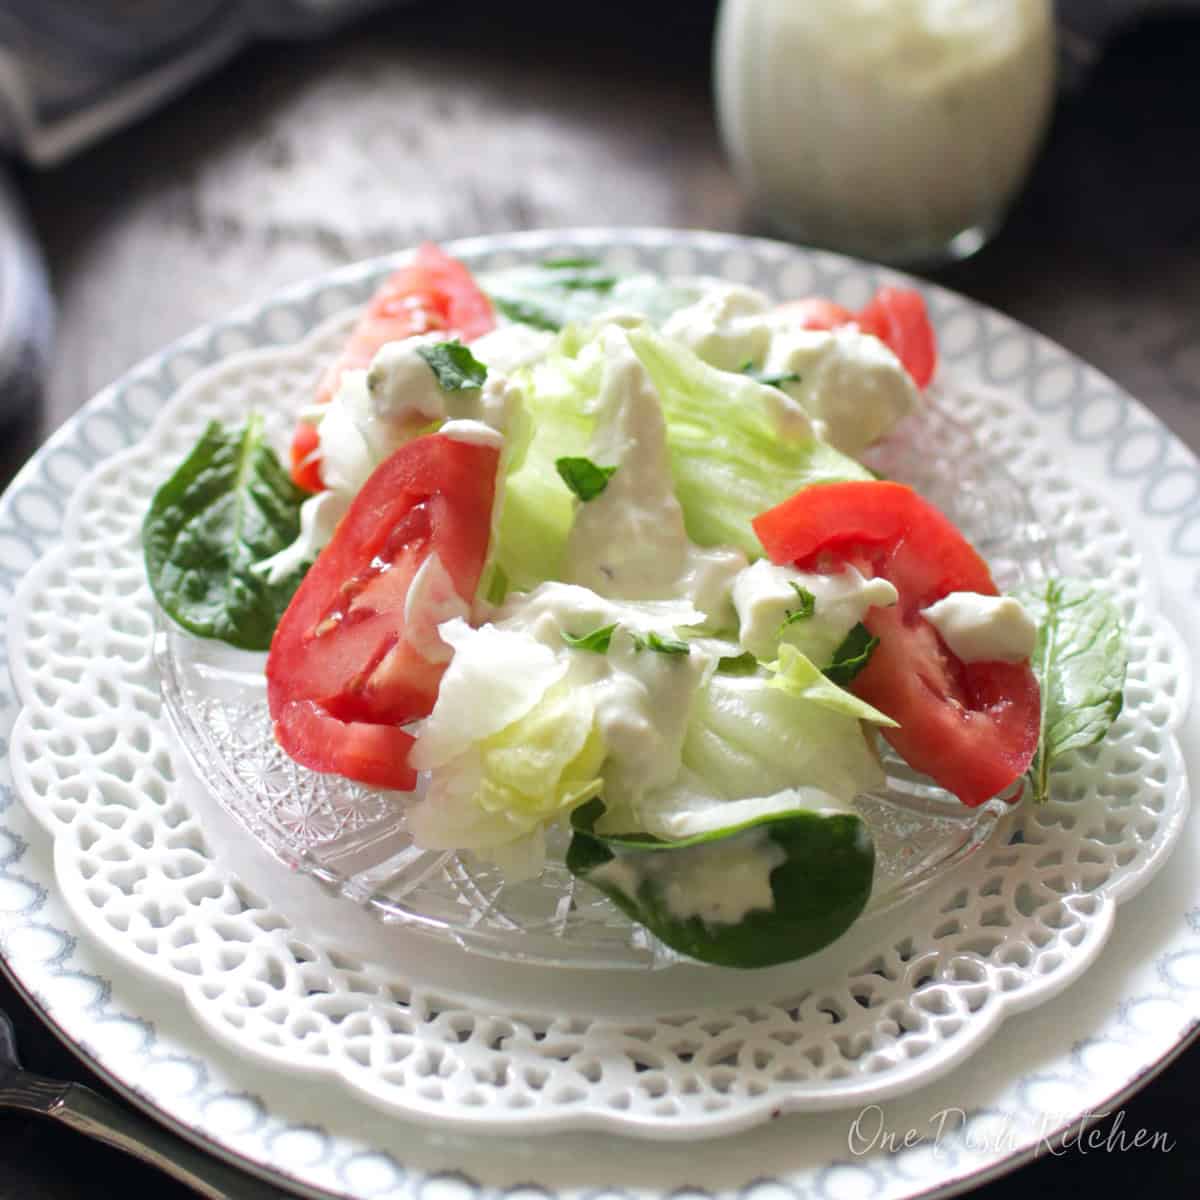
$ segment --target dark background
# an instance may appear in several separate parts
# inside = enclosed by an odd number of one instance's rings
[[[52,171],[15,170],[46,255],[59,305],[59,333],[43,401],[34,413],[0,432],[0,486],[40,441],[106,383],[169,340],[296,279],[416,241],[547,226],[643,224],[769,233],[743,201],[720,152],[710,100],[712,2],[614,0],[605,4],[444,2],[391,10],[322,42],[257,46],[160,112]],[[1123,31],[1079,88],[1064,98],[1030,186],[1000,236],[973,259],[930,277],[1026,322],[1108,373],[1164,420],[1196,452],[1200,445],[1200,23],[1181,11]],[[1194,1046],[1124,1108],[1124,1128],[1163,1130],[1178,1144],[1172,1153],[1093,1154],[1040,1161],[976,1192],[987,1200],[1010,1200],[1071,1186],[1085,1194],[1192,1195],[1200,1178],[1200,1049]],[[0,1198],[87,1200],[151,1189],[162,1200],[190,1194],[121,1157],[47,1124],[0,1114]],[[47,1074],[86,1079],[87,1073],[1,980],[0,1005],[14,1017],[27,1066]]]

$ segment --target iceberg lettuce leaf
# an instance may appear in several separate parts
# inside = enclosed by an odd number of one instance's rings
[[[882,726],[897,727],[897,722],[841,687],[833,681],[797,648],[787,643],[780,643],[777,660],[767,665],[773,676],[769,685],[844,715]]]
[[[523,397],[523,442],[510,461],[494,543],[493,564],[502,572],[512,590],[528,591],[543,581],[561,576],[563,553],[575,513],[575,496],[564,484],[556,465],[561,458],[586,456],[595,422],[589,407],[601,383],[602,365],[598,359],[580,359],[558,352],[517,374],[516,380]]]
[[[783,675],[785,686],[779,686],[780,674],[732,675],[715,673],[693,701],[682,750],[682,769],[671,785],[648,792],[637,804],[638,821],[647,832],[670,839],[690,836],[725,820],[725,814],[765,816],[802,807],[850,811],[855,796],[883,785],[884,776],[876,753],[859,719],[887,720],[851,696],[844,697],[812,667],[814,678],[805,678],[803,666],[796,662]],[[610,823],[601,820],[602,832],[614,832]]]
[[[536,704],[513,723],[469,745],[460,755],[442,764],[434,774],[428,791],[408,812],[409,827],[417,844],[430,849],[465,849],[500,865],[511,879],[534,876],[545,863],[545,828],[600,792],[605,747],[596,726],[594,704],[589,691],[560,682],[549,688]]]
[[[803,409],[783,392],[742,375],[710,367],[689,350],[643,327],[630,332],[630,341],[657,388],[667,426],[676,494],[683,508],[689,537],[702,546],[721,544],[737,546],[755,558],[763,552],[751,527],[751,519],[813,483],[872,478],[870,472],[817,437]]]

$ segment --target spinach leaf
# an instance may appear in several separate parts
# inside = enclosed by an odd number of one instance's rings
[[[1121,617],[1109,595],[1077,580],[1053,580],[1017,595],[1038,622],[1038,638],[1031,662],[1041,689],[1042,706],[1039,745],[1030,772],[1033,802],[1042,804],[1048,797],[1050,772],[1055,762],[1068,753],[1088,747],[1101,740],[1122,709],[1127,657]]]
[[[832,662],[822,673],[831,681],[842,687],[850,683],[866,665],[879,642],[878,638],[872,636],[863,624],[859,623],[851,631],[835,651]]]
[[[249,650],[267,650],[276,626],[307,567],[275,585],[253,570],[254,565],[290,545],[300,532],[299,511],[306,494],[295,486],[264,439],[262,418],[255,413],[241,429],[210,423],[193,450],[155,495],[142,525],[142,540],[148,578],[156,600],[169,617],[190,632]]]
[[[605,808],[601,799],[594,799],[572,813],[573,836],[565,859],[568,870],[602,890],[617,906],[668,945],[693,958],[730,967],[764,967],[813,954],[845,932],[862,911],[871,892],[875,851],[863,820],[852,812],[828,814],[802,810],[773,815],[670,843],[647,834],[598,835],[593,827]],[[679,912],[678,893],[700,887],[719,896],[723,885],[713,888],[712,880],[739,850],[743,855],[767,854],[775,863],[768,873],[772,907],[751,908],[733,924]]]
[[[584,456],[566,456],[556,459],[555,466],[558,473],[570,490],[583,502],[593,500],[605,490],[610,479],[617,470],[616,466],[600,466]]]
[[[487,366],[475,358],[470,349],[457,340],[417,347],[417,353],[429,366],[438,380],[439,387],[446,392],[479,389],[487,380]]]

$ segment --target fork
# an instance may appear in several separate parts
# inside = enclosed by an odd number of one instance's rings
[[[206,1200],[278,1200],[285,1193],[215,1157],[211,1157],[169,1131],[82,1084],[55,1080],[28,1072],[20,1065],[13,1026],[7,1014],[0,1008],[0,1110],[13,1110],[53,1119],[96,1140],[116,1148],[152,1166],[193,1189]]]

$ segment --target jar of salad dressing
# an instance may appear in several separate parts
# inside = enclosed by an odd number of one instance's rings
[[[863,256],[898,263],[929,263],[966,256],[980,246],[997,227],[1025,177],[1046,128],[1054,94],[1055,50],[1051,0],[722,0],[715,54],[717,107],[722,133],[736,172],[767,217],[790,237]]]

